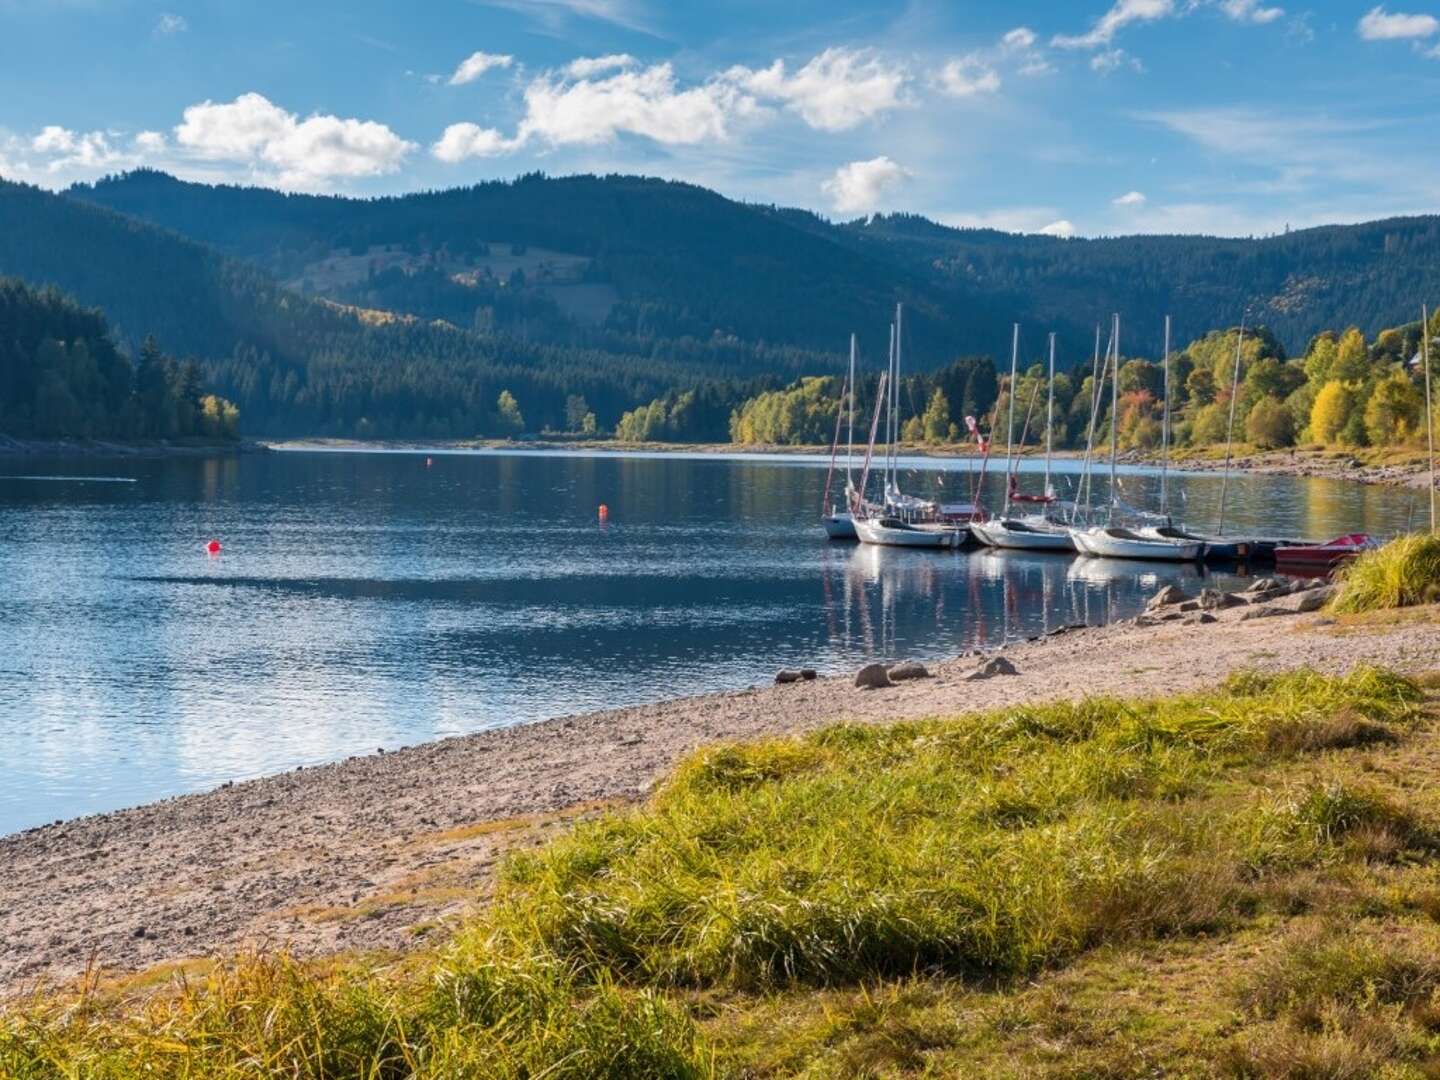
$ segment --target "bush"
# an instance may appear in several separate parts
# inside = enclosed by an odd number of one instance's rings
[[[1337,613],[1356,613],[1440,602],[1440,534],[1415,534],[1396,538],[1377,550],[1364,553],[1339,572],[1340,589],[1329,609]]]
[[[1249,441],[1261,449],[1275,449],[1291,445],[1294,440],[1294,428],[1291,414],[1284,404],[1272,397],[1263,397],[1255,404],[1246,420],[1246,430]]]

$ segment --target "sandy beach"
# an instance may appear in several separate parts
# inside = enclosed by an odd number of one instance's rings
[[[484,901],[498,857],[517,845],[537,843],[583,814],[639,798],[681,755],[702,744],[808,730],[844,719],[871,722],[1006,706],[1027,701],[1088,694],[1147,695],[1211,685],[1236,668],[1313,666],[1332,672],[1370,661],[1410,671],[1433,668],[1440,657],[1440,610],[1425,607],[1358,626],[1298,611],[1304,593],[1268,603],[1275,617],[1255,618],[1256,604],[1215,611],[1212,622],[1165,608],[1164,619],[1069,631],[1004,650],[1019,674],[972,681],[980,657],[961,657],[930,667],[934,676],[872,691],[855,690],[852,675],[772,686],[773,671],[757,671],[755,688],[571,717],[350,759],[0,838],[0,989],[10,993],[71,978],[91,967],[121,973],[194,959],[244,946],[287,947],[305,955],[337,950],[399,949],[443,935],[444,926]],[[656,686],[657,696],[685,688]]]

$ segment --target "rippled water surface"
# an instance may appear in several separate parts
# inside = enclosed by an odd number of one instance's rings
[[[827,543],[817,525],[826,463],[788,458],[470,453],[395,453],[286,452],[227,460],[66,461],[0,458],[0,819],[0,833],[362,752],[578,711],[765,682],[783,665],[847,671],[869,658],[940,657],[1071,623],[1131,616],[1162,583],[1197,579],[1197,569],[1037,555],[886,550]],[[1239,525],[1318,537],[1361,527],[1380,534],[1401,530],[1420,509],[1408,492],[1285,477],[1232,480],[1229,517]],[[901,477],[914,493],[966,492],[965,465],[918,462]],[[1192,525],[1212,522],[1221,481],[1207,474],[1172,481]],[[1122,480],[1128,502],[1153,500],[1156,477],[1132,472]],[[225,545],[217,559],[202,550],[212,536]],[[599,503],[611,509],[608,525],[596,522]]]

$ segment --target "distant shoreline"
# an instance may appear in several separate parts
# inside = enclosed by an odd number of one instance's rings
[[[227,442],[192,441],[174,442],[159,440],[134,441],[75,439],[17,439],[0,434],[0,457],[58,457],[91,458],[139,457],[152,458],[164,457],[229,456],[269,452],[269,446],[264,443],[250,440]]]
[[[269,449],[288,451],[320,450],[408,452],[486,450],[508,450],[548,452],[578,451],[614,454],[778,455],[827,459],[831,451],[828,446],[712,443],[622,442],[601,439],[451,440],[363,440],[324,438],[283,439],[267,443]],[[1426,488],[1429,468],[1423,451],[1340,451],[1309,449],[1261,451],[1241,447],[1229,465],[1234,472],[1343,480],[1366,484]],[[1170,461],[1171,470],[1197,474],[1224,470],[1223,452],[1213,447],[1202,451],[1183,451]],[[910,457],[979,461],[968,444],[902,445],[901,454]],[[1131,450],[1119,455],[1124,465],[1160,466],[1158,455]],[[1083,450],[1055,451],[1058,460],[1083,459]],[[1037,448],[1025,448],[1020,455],[1032,459],[1041,456]],[[991,456],[992,466],[1005,456],[1001,450]]]

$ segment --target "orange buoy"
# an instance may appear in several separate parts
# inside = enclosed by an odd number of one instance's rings
[[[608,520],[608,507],[604,504],[600,504],[598,511],[598,517],[601,522],[604,522]]]
[[[218,555],[222,549],[221,543],[215,539],[211,539],[206,545],[206,550],[209,555]]]

